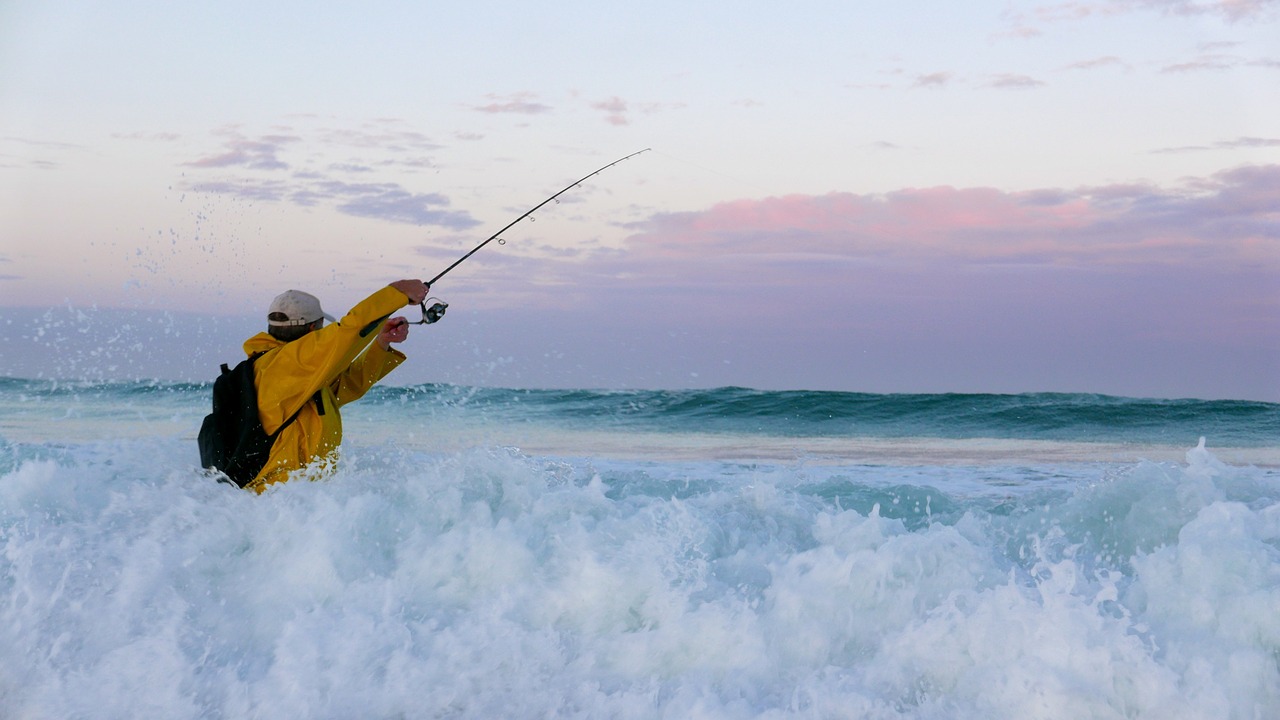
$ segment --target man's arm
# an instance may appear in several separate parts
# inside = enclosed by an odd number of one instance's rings
[[[402,342],[407,338],[409,324],[402,316],[387,320],[384,324],[383,328],[372,345],[343,371],[332,387],[339,407],[360,398],[375,384],[397,367],[407,358],[398,350],[391,348],[391,344]]]

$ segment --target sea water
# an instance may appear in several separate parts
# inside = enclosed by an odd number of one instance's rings
[[[0,379],[0,718],[1280,718],[1280,404],[1142,400],[1080,395],[875,395],[759,392],[741,389],[671,392],[520,391],[437,386],[379,388],[344,411],[346,440],[333,466],[256,495],[213,481],[200,470],[194,436],[209,403],[209,386],[150,383],[76,383]]]

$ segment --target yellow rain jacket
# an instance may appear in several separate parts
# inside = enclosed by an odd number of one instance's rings
[[[375,384],[407,358],[396,349],[384,350],[375,341],[387,317],[407,305],[407,295],[388,285],[356,305],[340,320],[286,344],[265,332],[248,339],[243,346],[247,355],[266,352],[254,364],[259,414],[266,434],[272,434],[301,407],[296,420],[282,431],[274,443],[263,470],[246,487],[261,493],[270,484],[287,481],[289,473],[318,458],[324,458],[338,447],[343,433],[339,407],[362,397]]]

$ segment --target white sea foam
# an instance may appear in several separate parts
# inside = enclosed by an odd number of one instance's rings
[[[904,468],[552,459],[493,447],[431,453],[400,444],[352,445],[335,476],[318,482],[292,482],[259,497],[210,482],[192,468],[188,438],[159,437],[46,447],[43,459],[12,459],[0,480],[0,716],[41,718],[484,717],[1260,718],[1280,715],[1280,482],[1271,470],[1226,466],[1202,447],[1182,462],[1079,467],[1062,473],[981,467]]]

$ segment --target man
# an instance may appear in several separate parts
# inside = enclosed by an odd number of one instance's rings
[[[420,280],[401,280],[384,287],[356,305],[338,322],[323,312],[317,297],[294,289],[275,297],[268,312],[268,330],[247,340],[243,347],[248,356],[262,353],[253,366],[262,429],[270,436],[297,412],[297,416],[276,438],[263,470],[245,486],[260,493],[272,484],[286,481],[290,473],[317,459],[324,459],[337,448],[343,435],[339,407],[362,397],[369,389],[407,358],[391,345],[407,339],[408,323],[403,317],[389,318],[397,309],[425,301],[429,287]]]

